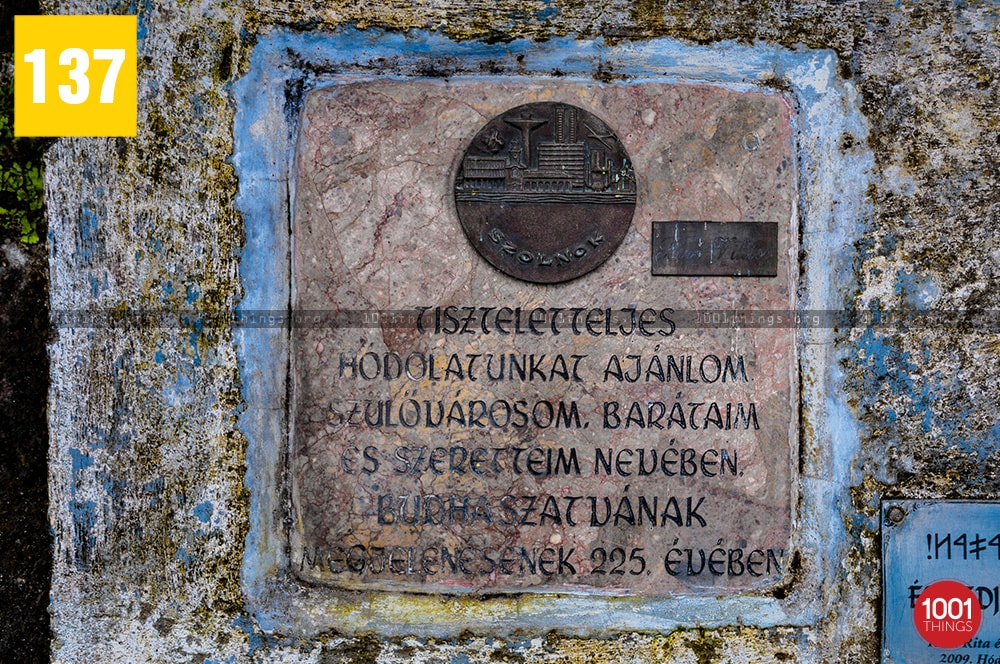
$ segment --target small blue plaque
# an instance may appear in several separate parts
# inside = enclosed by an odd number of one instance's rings
[[[924,500],[887,500],[882,505],[883,600],[883,664],[1000,664],[1000,502]],[[941,580],[955,580],[970,588],[978,599],[982,610],[982,624],[964,645],[949,649],[932,646],[918,633],[914,617],[921,618],[917,600],[924,588]]]

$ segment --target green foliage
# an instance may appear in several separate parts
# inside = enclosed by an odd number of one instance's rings
[[[13,138],[13,83],[0,86],[0,229],[19,233],[22,242],[33,244],[39,241],[44,224],[43,181],[43,152],[52,141],[32,138]]]

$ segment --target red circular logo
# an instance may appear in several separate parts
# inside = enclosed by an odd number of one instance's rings
[[[921,592],[914,608],[914,622],[917,630],[923,639],[933,646],[944,648],[956,648],[968,642],[977,632],[981,624],[982,612],[978,599],[968,587],[957,581],[946,580],[933,583]]]

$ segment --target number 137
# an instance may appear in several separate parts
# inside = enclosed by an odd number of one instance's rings
[[[59,65],[73,67],[67,73],[71,83],[58,85],[59,99],[68,104],[80,104],[86,101],[90,93],[90,82],[87,74],[90,64],[90,57],[85,50],[78,48],[66,48],[59,54]],[[99,61],[109,61],[110,64],[102,82],[99,100],[101,104],[110,104],[114,102],[115,87],[119,73],[126,57],[126,49],[93,49],[93,59]],[[46,49],[39,48],[25,54],[24,61],[32,65],[32,102],[38,104],[46,103],[45,67]]]

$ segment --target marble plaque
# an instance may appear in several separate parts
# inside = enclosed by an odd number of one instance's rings
[[[797,273],[796,180],[791,103],[779,93],[677,83],[606,84],[558,79],[458,80],[344,80],[306,94],[294,173],[291,422],[288,460],[290,565],[299,579],[341,588],[436,592],[541,592],[711,596],[773,588],[788,573],[797,443],[797,332],[780,313],[794,311]],[[509,149],[463,163],[474,139],[492,119],[526,104],[580,109],[595,134],[614,133],[629,157],[636,207],[619,246],[598,265],[569,280],[546,279],[540,257],[529,282],[496,268],[473,245],[484,238],[462,231],[455,182],[532,176],[533,188],[562,176],[565,187],[592,177],[576,161],[611,174],[624,172],[573,124],[525,138],[541,156],[517,166]],[[653,223],[667,221],[775,224],[778,232],[775,276],[660,276],[652,270]],[[589,236],[566,232],[566,256],[588,251]],[[562,159],[569,176],[545,175]]]

